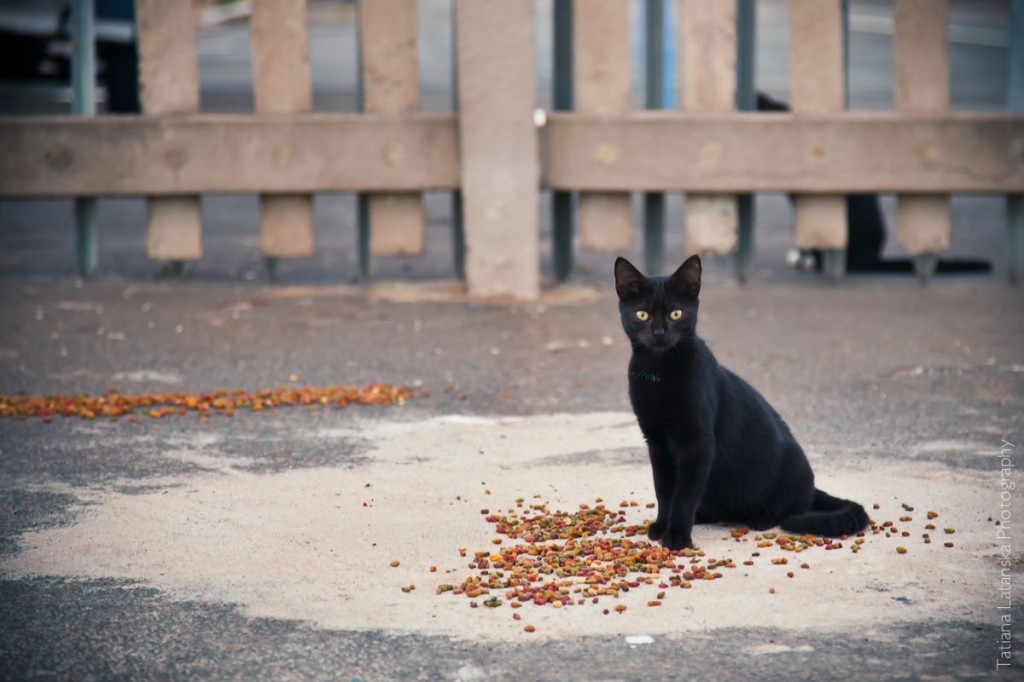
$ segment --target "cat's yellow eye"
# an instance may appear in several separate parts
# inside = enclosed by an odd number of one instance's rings
[[[672,321],[677,321],[681,320],[683,316],[683,311],[681,310],[677,309],[670,312],[669,316]]]
[[[650,320],[650,315],[647,311],[641,310],[637,310],[636,315],[637,319],[643,322]]]

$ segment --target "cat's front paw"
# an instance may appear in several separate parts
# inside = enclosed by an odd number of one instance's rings
[[[656,521],[648,525],[647,536],[652,541],[659,541],[665,534],[666,525],[664,522]]]
[[[661,543],[666,549],[674,551],[683,549],[693,547],[693,542],[690,532],[684,532],[674,529],[667,529],[661,538]]]

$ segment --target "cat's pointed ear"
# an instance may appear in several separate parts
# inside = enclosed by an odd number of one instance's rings
[[[643,293],[649,287],[649,280],[627,260],[621,256],[616,259],[614,268],[615,278],[615,285],[616,291],[620,300],[627,300]]]
[[[696,300],[700,291],[702,268],[700,257],[695,254],[685,261],[668,280],[668,287],[683,296]]]

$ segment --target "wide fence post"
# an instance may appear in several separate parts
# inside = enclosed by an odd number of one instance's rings
[[[719,0],[711,3],[704,0],[677,0],[676,5],[679,29],[681,89],[680,108],[692,113],[727,113],[736,110],[736,0]],[[687,249],[690,253],[725,255],[735,252],[738,239],[738,221],[737,200],[735,196],[698,193],[688,193],[686,197],[686,212],[685,225]],[[717,165],[722,157],[721,141],[707,140],[704,144],[703,163],[710,167]]]
[[[508,297],[519,300],[535,300],[540,294],[538,193],[540,177],[537,132],[533,120],[536,98],[536,80],[533,0],[455,0],[459,104],[459,132],[466,252],[466,275],[469,294],[475,297]]]
[[[251,30],[255,111],[260,114],[288,114],[308,112],[311,107],[311,92],[306,13],[306,0],[278,0],[274,2],[257,2],[253,4],[250,26]],[[315,239],[313,225],[312,196],[307,194],[261,194],[260,199],[260,224],[261,246],[271,277],[276,278],[278,258],[309,257],[315,254]],[[284,148],[272,161],[285,173],[292,161],[291,152]]]
[[[419,111],[420,105],[418,46],[418,13],[416,0],[362,0],[359,4],[359,35],[361,96],[364,112],[372,114],[399,114]],[[363,265],[364,276],[372,271],[370,260],[375,256],[416,255],[422,253],[425,245],[425,210],[422,196],[418,192],[376,193],[364,196],[360,203],[362,233],[361,240],[369,240],[361,246],[366,261]]]
[[[147,116],[158,116],[198,112],[199,96],[196,45],[196,22],[192,0],[136,0],[136,19],[142,111]],[[186,261],[197,260],[202,257],[202,233],[199,195],[180,195],[163,197],[149,197],[147,205],[147,252],[150,258],[172,263],[182,272]],[[164,164],[173,173],[185,165],[189,152],[188,148],[175,148],[173,152],[147,162]]]
[[[574,105],[577,112],[609,116],[627,114],[632,108],[632,84],[629,45],[629,3],[622,0],[573,0],[573,30]],[[580,192],[577,204],[580,246],[585,249],[607,252],[618,252],[633,249],[633,224],[630,197],[627,192]],[[606,163],[614,163],[616,158],[606,158]],[[611,155],[619,153],[608,150]]]
[[[894,102],[898,112],[908,114],[942,114],[949,110],[948,24],[949,8],[948,0],[895,0],[895,19],[893,43],[894,78]],[[898,194],[897,238],[905,250],[915,258],[915,270],[921,282],[927,282],[935,272],[938,253],[949,250],[951,232],[949,195],[915,194]],[[918,152],[926,162],[936,152],[925,144]]]
[[[795,116],[839,113],[845,109],[845,75],[844,16],[842,0],[790,0],[790,52],[791,110]],[[795,243],[798,249],[826,251],[826,272],[834,282],[841,277],[845,269],[845,250],[848,238],[846,201],[844,195],[828,194],[815,195],[797,194],[794,200]],[[823,141],[803,151],[808,174],[813,173],[816,166],[830,161],[830,151]]]

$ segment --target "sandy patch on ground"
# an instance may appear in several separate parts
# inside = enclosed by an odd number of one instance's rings
[[[660,607],[645,606],[658,590],[654,586],[631,590],[618,600],[559,609],[526,605],[516,623],[509,607],[471,609],[467,597],[434,594],[439,583],[458,583],[471,572],[457,550],[493,549],[494,532],[479,510],[506,511],[518,499],[539,496],[553,509],[573,510],[602,496],[610,505],[635,499],[631,522],[652,516],[653,491],[641,437],[631,414],[601,413],[501,419],[447,417],[418,422],[369,422],[353,430],[319,431],[314,437],[331,441],[354,438],[372,443],[367,464],[354,468],[299,469],[280,473],[255,473],[238,468],[239,460],[218,457],[207,441],[197,452],[177,449],[166,456],[199,458],[214,471],[167,480],[132,493],[74,491],[91,503],[71,526],[28,532],[19,538],[21,551],[0,563],[7,575],[127,579],[158,588],[173,598],[235,603],[249,616],[304,620],[331,629],[383,629],[485,639],[611,634],[654,635],[732,627],[868,631],[875,626],[940,618],[997,623],[999,575],[994,517],[1000,509],[996,453],[990,475],[959,473],[923,462],[872,463],[870,469],[851,469],[838,460],[815,461],[819,487],[864,503],[878,520],[892,520],[913,534],[908,538],[868,537],[862,552],[811,550],[798,555],[731,539],[724,528],[703,526],[694,539],[712,557],[732,557],[737,565],[723,579],[670,590]],[[922,542],[926,509],[940,512],[931,545]],[[901,501],[914,505],[913,522],[900,523]],[[626,613],[601,614],[615,603],[627,604]],[[762,552],[753,567],[741,565],[755,551]],[[788,556],[789,565],[772,565],[770,558]],[[526,622],[538,628],[532,636],[522,633]]]

